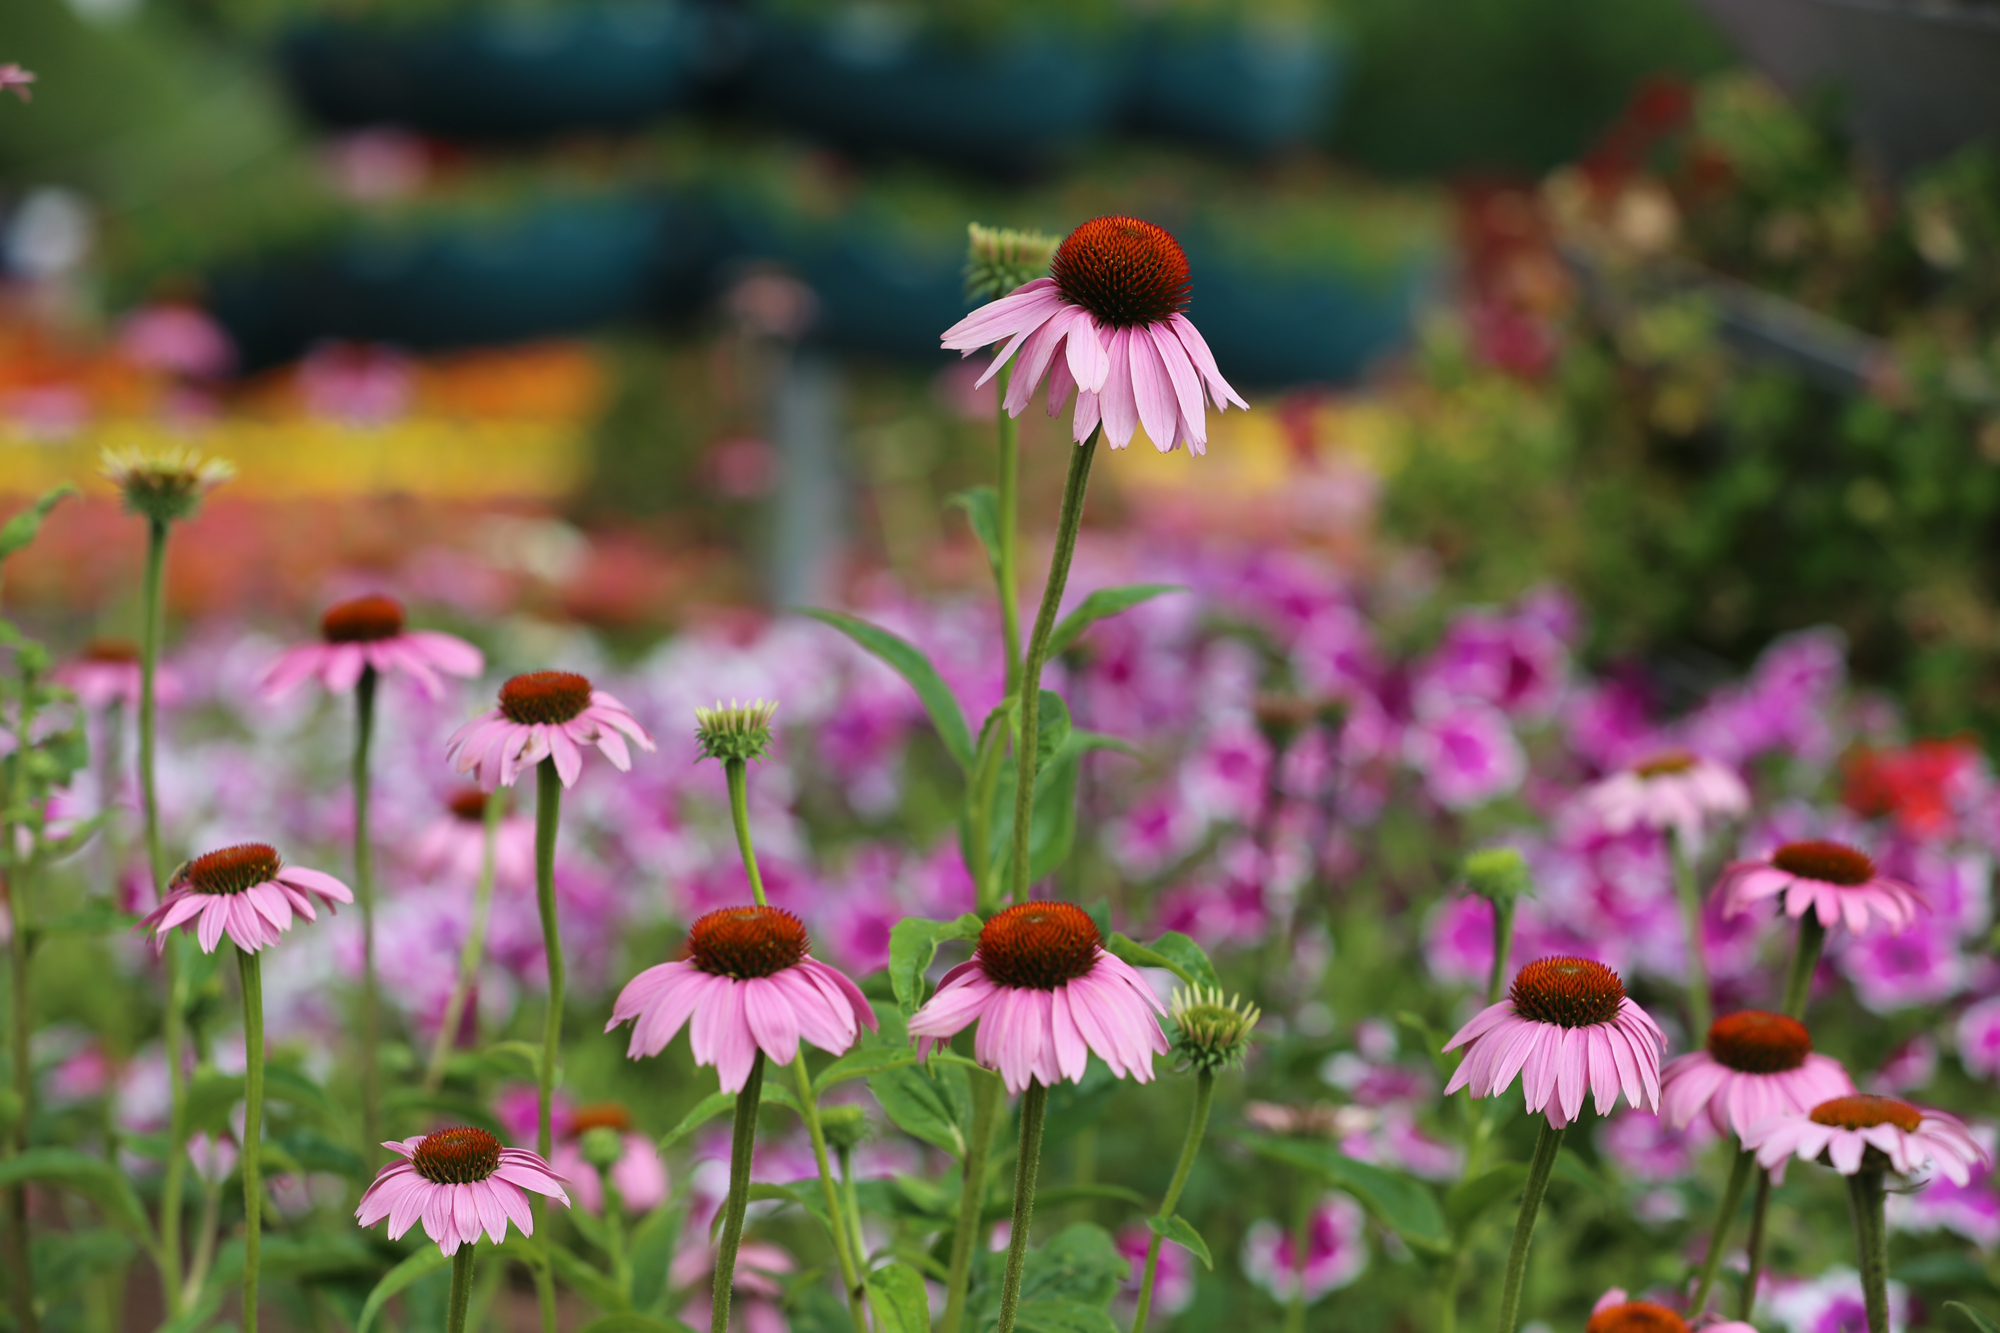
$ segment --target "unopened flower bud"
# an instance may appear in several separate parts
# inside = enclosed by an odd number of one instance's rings
[[[828,1146],[838,1152],[850,1152],[870,1135],[872,1128],[864,1109],[858,1106],[844,1105],[820,1108],[821,1127]]]
[[[1179,1033],[1172,1049],[1177,1061],[1207,1074],[1240,1063],[1247,1051],[1252,1031],[1262,1014],[1257,1007],[1233,995],[1225,1002],[1221,990],[1197,986],[1175,992],[1169,1008]]]
[[[1512,848],[1501,847],[1484,849],[1471,853],[1464,861],[1462,875],[1471,891],[1498,904],[1511,903],[1520,897],[1532,896],[1533,886],[1526,862],[1519,852]]]
[[[967,298],[976,304],[991,301],[1007,294],[1027,282],[1049,276],[1051,263],[1060,240],[1038,232],[986,227],[974,223],[969,225],[968,255],[965,273]]]
[[[205,493],[235,476],[236,468],[227,460],[207,458],[181,445],[158,449],[120,448],[103,450],[100,467],[102,474],[121,489],[127,510],[164,524],[192,517]]]
[[[587,1130],[579,1137],[578,1144],[584,1160],[601,1172],[607,1170],[619,1161],[624,1152],[623,1140],[617,1131],[607,1126],[597,1126]]]
[[[725,761],[746,761],[764,759],[769,752],[773,737],[772,720],[778,703],[758,700],[749,705],[742,705],[733,700],[726,707],[719,702],[712,708],[696,708],[697,739],[704,757]]]

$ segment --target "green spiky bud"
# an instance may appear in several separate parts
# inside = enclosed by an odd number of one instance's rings
[[[193,516],[206,492],[236,476],[235,465],[223,459],[207,458],[183,445],[157,449],[109,448],[102,451],[99,471],[122,491],[126,508],[164,525]]]
[[[1527,865],[1520,852],[1512,848],[1500,847],[1479,850],[1467,856],[1463,864],[1463,878],[1472,892],[1497,903],[1510,903],[1521,897],[1532,895],[1533,886]]]
[[[850,1105],[820,1107],[821,1128],[828,1146],[838,1152],[850,1152],[871,1134],[872,1126],[863,1107]]]
[[[1198,1071],[1212,1073],[1241,1062],[1249,1045],[1252,1031],[1262,1015],[1258,1007],[1232,995],[1225,1003],[1221,989],[1198,986],[1174,992],[1169,1009],[1179,1032],[1172,1051],[1176,1060]]]
[[[994,300],[1037,278],[1046,277],[1060,239],[1039,232],[987,227],[974,223],[969,225],[969,241],[965,277],[967,298],[976,304]]]
[[[712,708],[696,708],[697,738],[703,756],[724,761],[743,761],[760,760],[768,756],[773,737],[772,722],[778,703],[759,700],[744,706],[733,700],[726,706],[719,702]]]

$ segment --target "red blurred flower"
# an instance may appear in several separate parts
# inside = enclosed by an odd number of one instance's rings
[[[1976,773],[1980,753],[1971,742],[1961,739],[1924,740],[1896,750],[1857,748],[1844,759],[1843,803],[1857,814],[1871,818],[1891,817],[1907,835],[1925,840],[1946,837],[1954,828],[1957,800]]]

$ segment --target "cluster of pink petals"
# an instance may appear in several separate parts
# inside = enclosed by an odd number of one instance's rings
[[[621,1136],[623,1153],[608,1169],[609,1182],[616,1188],[623,1209],[630,1215],[644,1215],[665,1202],[669,1193],[670,1177],[653,1139],[629,1131]],[[598,1169],[585,1160],[580,1144],[575,1139],[556,1146],[551,1159],[553,1172],[564,1179],[579,1205],[588,1213],[601,1214],[604,1210],[604,1182]]]
[[[1965,1186],[1973,1169],[1991,1160],[1964,1123],[1946,1112],[1923,1108],[1918,1128],[1912,1132],[1890,1123],[1852,1129],[1818,1123],[1806,1111],[1777,1116],[1756,1125],[1743,1137],[1743,1147],[1756,1153],[1758,1164],[1781,1177],[1784,1165],[1792,1157],[1814,1162],[1824,1153],[1835,1170],[1846,1176],[1860,1171],[1867,1147],[1880,1149],[1896,1172],[1908,1175],[1930,1167],[1956,1185]]]
[[[84,708],[100,711],[115,703],[130,708],[137,708],[142,690],[142,667],[138,661],[109,661],[85,657],[69,661],[56,668],[53,678],[56,683],[71,691]],[[160,692],[161,681],[156,675],[156,697]]]
[[[1900,932],[1912,925],[1926,904],[1916,890],[1902,881],[1880,874],[1859,885],[1838,884],[1788,872],[1769,861],[1749,860],[1731,863],[1720,878],[1716,892],[1722,897],[1724,916],[1737,916],[1770,899],[1782,898],[1785,913],[1796,920],[1812,909],[1821,925],[1828,928],[1844,922],[1848,931],[1859,938],[1868,935],[1878,924],[1892,932]]]
[[[1770,1073],[1752,1073],[1731,1069],[1704,1049],[1677,1056],[1661,1072],[1660,1116],[1674,1129],[1683,1128],[1704,1113],[1716,1132],[1744,1138],[1752,1127],[1781,1114],[1805,1114],[1822,1102],[1857,1091],[1841,1062],[1819,1053],[1809,1053],[1800,1068]]]
[[[618,995],[606,1032],[629,1020],[635,1022],[628,1047],[629,1058],[657,1055],[686,1024],[696,1064],[716,1067],[722,1092],[739,1092],[747,1080],[758,1050],[781,1067],[795,1060],[801,1039],[837,1056],[852,1047],[862,1026],[875,1031],[879,1024],[866,998],[843,973],[809,956],[768,976],[740,979],[704,971],[691,961],[675,961],[648,968],[632,979]]]
[[[592,690],[589,704],[575,717],[562,723],[522,723],[511,720],[497,707],[464,724],[447,740],[447,757],[461,773],[473,774],[481,787],[490,792],[501,786],[512,786],[523,771],[529,771],[544,758],[552,758],[564,787],[573,786],[582,771],[583,747],[595,745],[619,771],[630,771],[631,758],[627,740],[648,753],[656,748],[650,736],[622,703],[602,690]]]
[[[405,1159],[384,1167],[361,1198],[356,1214],[359,1225],[368,1228],[387,1218],[389,1239],[400,1239],[417,1221],[445,1255],[453,1255],[461,1245],[474,1244],[483,1231],[495,1245],[503,1241],[510,1220],[525,1237],[534,1234],[527,1190],[550,1197],[567,1207],[570,1201],[562,1186],[566,1183],[538,1154],[527,1150],[502,1148],[499,1167],[485,1180],[462,1184],[438,1184],[420,1175],[411,1160],[425,1136],[419,1135],[400,1142],[388,1141],[381,1145]]]
[[[1520,1017],[1509,999],[1483,1009],[1444,1046],[1445,1053],[1467,1045],[1469,1050],[1444,1091],[1446,1096],[1467,1087],[1475,1099],[1499,1095],[1521,1075],[1529,1113],[1544,1113],[1551,1127],[1563,1128],[1578,1117],[1588,1095],[1594,1094],[1597,1114],[1608,1115],[1621,1091],[1631,1105],[1658,1112],[1660,1100],[1660,1057],[1666,1039],[1655,1021],[1627,997],[1610,1022],[1570,1028]]]
[[[1594,1305],[1591,1312],[1594,1316],[1630,1303],[1632,1299],[1624,1289],[1613,1288],[1606,1291]],[[1759,1333],[1755,1326],[1742,1321],[1730,1320],[1696,1325],[1703,1333]]]
[[[37,76],[17,63],[0,64],[0,91],[11,90],[25,103],[31,101],[32,97],[29,86],[36,82]]]
[[[182,880],[173,885],[155,909],[138,923],[138,929],[153,931],[156,950],[164,950],[166,932],[192,922],[202,951],[213,953],[225,933],[243,951],[253,953],[277,943],[298,917],[315,922],[316,912],[312,899],[315,895],[332,910],[335,904],[351,904],[354,896],[347,886],[326,873],[295,866],[280,866],[274,877],[235,893],[208,893]]]
[[[353,689],[366,669],[373,668],[379,675],[406,674],[426,698],[437,698],[443,687],[441,675],[476,678],[484,668],[484,656],[476,646],[454,636],[436,631],[406,630],[387,637],[360,641],[303,643],[288,650],[268,669],[259,686],[265,698],[283,698],[308,680],[315,679],[330,693],[345,693]]]
[[[1704,832],[1716,822],[1744,814],[1749,809],[1749,791],[1739,776],[1729,768],[1706,758],[1697,758],[1685,769],[1647,773],[1627,768],[1592,785],[1578,796],[1578,807],[1608,833],[1619,835],[1641,828],[1674,832],[1685,848],[1699,847]]]
[[[1140,424],[1159,451],[1168,452],[1185,442],[1196,455],[1206,453],[1205,401],[1220,410],[1248,405],[1223,378],[1204,339],[1186,315],[1176,312],[1161,321],[1130,326],[1110,326],[1061,295],[1053,278],[1037,278],[968,314],[944,333],[941,345],[964,355],[1005,339],[1005,345],[978,383],[983,384],[1019,352],[1004,403],[1009,415],[1018,416],[1045,375],[1048,379],[1047,412],[1057,416],[1073,388],[1078,390],[1071,434],[1079,444],[1101,423],[1110,447],[1125,448]]]
[[[1064,1078],[1080,1083],[1090,1054],[1097,1053],[1114,1075],[1145,1083],[1153,1078],[1152,1058],[1171,1049],[1156,1017],[1165,1007],[1137,971],[1099,947],[1089,972],[1051,989],[999,985],[986,975],[978,955],[946,973],[935,994],[910,1020],[908,1032],[919,1040],[919,1056],[927,1058],[933,1045],[978,1022],[973,1054],[981,1065],[999,1072],[1009,1093],[1021,1093],[1032,1079],[1050,1088]]]

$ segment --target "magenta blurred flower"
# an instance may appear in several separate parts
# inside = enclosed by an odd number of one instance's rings
[[[532,769],[543,757],[552,757],[563,786],[573,786],[582,770],[583,746],[594,744],[619,771],[629,771],[631,762],[627,740],[648,753],[656,748],[650,736],[616,698],[596,689],[580,674],[557,671],[540,671],[512,677],[500,689],[498,707],[461,726],[447,741],[446,755],[460,773],[475,773],[479,783],[488,793],[514,784],[521,771]]]
[[[1868,1327],[1863,1290],[1859,1274],[1852,1268],[1839,1266],[1826,1270],[1819,1278],[1800,1282],[1777,1282],[1761,1307],[1788,1333],[1858,1333]],[[1889,1333],[1906,1333],[1911,1320],[1911,1300],[1904,1284],[1892,1280],[1888,1283]]]
[[[166,933],[178,926],[192,925],[204,953],[213,953],[225,932],[243,951],[253,953],[277,942],[298,917],[315,921],[314,896],[334,911],[334,904],[353,903],[352,893],[344,884],[323,872],[283,865],[275,849],[265,844],[242,844],[207,853],[183,865],[160,903],[137,927],[154,933],[156,950],[164,950]]]
[[[1157,449],[1165,453],[1185,442],[1196,455],[1206,453],[1205,396],[1219,411],[1248,405],[1224,380],[1205,341],[1183,313],[1189,291],[1189,266],[1180,245],[1163,228],[1129,217],[1108,215],[1082,224],[1060,244],[1051,265],[1052,277],[1036,279],[971,313],[944,333],[941,345],[966,355],[1001,340],[1007,341],[981,380],[982,384],[1019,352],[1004,403],[1010,415],[1019,416],[1046,374],[1048,415],[1057,416],[1073,387],[1078,390],[1071,436],[1081,444],[1102,421],[1107,444],[1123,449],[1141,424]]]
[[[2000,1193],[1996,1193],[1992,1162],[1997,1142],[1993,1125],[1971,1125],[1969,1131],[1987,1159],[1973,1168],[1964,1185],[1936,1178],[1919,1190],[1891,1192],[1886,1199],[1888,1221],[1892,1227],[1906,1232],[1948,1231],[1962,1236],[1988,1251],[2000,1244]]]
[[[1886,1013],[1921,1005],[1935,1004],[1957,993],[1964,984],[1968,968],[1955,939],[1935,918],[1927,918],[1896,934],[1878,933],[1850,942],[1837,953],[1837,964],[1853,985],[1858,999],[1873,1012]]]
[[[1287,1303],[1302,1290],[1304,1300],[1309,1304],[1354,1282],[1368,1266],[1369,1254],[1365,1241],[1366,1217],[1360,1206],[1346,1194],[1328,1194],[1313,1210],[1307,1226],[1307,1242],[1302,1259],[1297,1253],[1290,1230],[1269,1219],[1259,1219],[1250,1226],[1242,1243],[1241,1264],[1246,1277],[1281,1303]]]
[[[392,348],[330,340],[316,345],[298,364],[294,376],[309,413],[354,426],[377,426],[397,419],[408,413],[416,394],[415,372],[410,358]]]
[[[410,860],[419,874],[431,879],[460,884],[474,884],[481,873],[485,850],[484,825],[487,801],[500,798],[475,787],[456,792],[446,804],[446,811],[419,830],[411,845]],[[527,884],[534,876],[534,820],[525,816],[511,815],[503,818],[496,830],[494,876],[497,884]]]
[[[1742,1139],[1745,1149],[1756,1151],[1758,1164],[1781,1175],[1783,1166],[1793,1155],[1810,1162],[1824,1155],[1835,1171],[1850,1176],[1862,1169],[1865,1152],[1872,1147],[1885,1156],[1893,1170],[1906,1175],[1930,1168],[1959,1186],[1966,1185],[1975,1166],[1991,1164],[1991,1159],[1958,1118],[1937,1110],[1920,1108],[1900,1100],[1868,1094],[1851,1094],[1826,1101],[1808,1111],[1776,1114],[1757,1125]]]
[[[1927,1087],[1935,1076],[1939,1060],[1938,1044],[1927,1034],[1918,1033],[1898,1045],[1866,1081],[1866,1091],[1893,1096]]]
[[[686,1024],[696,1064],[716,1066],[722,1092],[738,1092],[744,1087],[758,1050],[780,1066],[792,1064],[802,1039],[832,1054],[843,1054],[855,1043],[861,1025],[875,1031],[878,1021],[864,996],[843,974],[811,957],[805,928],[795,915],[775,907],[720,908],[699,918],[689,931],[687,959],[645,969],[622,989],[605,1032],[633,1020],[628,1057],[656,1056]]]
[[[1786,914],[1795,919],[1814,909],[1820,924],[1828,928],[1844,922],[1850,934],[1865,936],[1879,924],[1893,931],[1905,930],[1927,904],[1912,886],[1878,873],[1872,859],[1848,845],[1819,839],[1783,844],[1766,860],[1746,860],[1729,864],[1716,887],[1727,916],[1737,915],[1768,899],[1777,899]]]
[[[1444,1046],[1446,1053],[1467,1045],[1467,1054],[1443,1092],[1447,1096],[1464,1087],[1476,1098],[1496,1096],[1521,1075],[1529,1113],[1544,1113],[1551,1127],[1562,1128],[1578,1118],[1588,1095],[1594,1094],[1598,1115],[1607,1115],[1622,1091],[1628,1103],[1658,1111],[1660,1099],[1660,1054],[1666,1039],[1656,1023],[1626,996],[1620,977],[1601,963],[1574,957],[1553,957],[1528,964],[1517,973],[1508,998],[1481,1011]]]
[[[1145,1083],[1153,1078],[1152,1057],[1170,1049],[1156,1016],[1166,1008],[1137,971],[1102,948],[1096,925],[1081,908],[1062,902],[1031,902],[1004,909],[984,924],[973,958],[947,972],[934,995],[910,1020],[908,1033],[919,1040],[919,1056],[927,1059],[933,1045],[978,1022],[973,1054],[982,1066],[999,1071],[1009,1093],[1021,1093],[1033,1079],[1050,1088],[1065,1078],[1080,1083],[1090,1054],[1099,1055],[1114,1075]]]
[[[790,1326],[777,1302],[784,1292],[784,1280],[797,1266],[791,1255],[776,1245],[746,1239],[739,1247],[732,1288],[732,1322],[740,1318],[742,1333],[787,1333]],[[669,1267],[668,1280],[673,1290],[695,1289],[715,1268],[716,1258],[714,1246],[696,1242],[677,1251]],[[711,1300],[705,1289],[679,1311],[682,1321],[691,1327],[702,1328],[711,1325]]]
[[[1705,1117],[1694,1119],[1683,1128],[1672,1128],[1663,1117],[1634,1108],[1621,1111],[1606,1120],[1598,1136],[1600,1148],[1632,1179],[1649,1184],[1659,1184],[1676,1180],[1691,1170],[1695,1155],[1714,1141],[1714,1133]]]
[[[37,81],[37,76],[17,63],[0,64],[0,92],[12,90],[24,104],[32,100],[32,95],[28,88]]]
[[[198,1178],[211,1187],[223,1184],[235,1169],[240,1153],[237,1143],[228,1135],[212,1135],[205,1131],[196,1131],[188,1136],[186,1150],[191,1164]]]
[[[1507,720],[1496,707],[1473,700],[1454,700],[1423,708],[1403,739],[1405,759],[1424,776],[1428,793],[1439,805],[1452,810],[1470,809],[1518,788],[1527,771],[1526,757]]]
[[[342,602],[326,610],[321,622],[322,640],[288,649],[269,669],[260,686],[266,697],[279,698],[291,693],[308,679],[316,679],[332,694],[352,690],[366,671],[407,675],[427,698],[436,698],[442,688],[440,674],[472,678],[484,669],[484,654],[466,641],[442,632],[406,629],[404,607],[395,599],[380,595],[369,595]]]
[[[1578,807],[1607,832],[1620,835],[1636,828],[1673,831],[1688,849],[1700,848],[1704,832],[1718,823],[1743,815],[1749,808],[1749,791],[1731,769],[1687,751],[1666,751],[1587,787],[1577,798]]]
[[[2000,1078],[2000,995],[1979,1001],[1968,1007],[1960,1017],[1955,1030],[1956,1049],[1966,1072],[1991,1079]]]
[[[100,711],[116,703],[133,710],[138,707],[142,686],[142,671],[138,645],[122,640],[99,639],[90,641],[79,655],[57,667],[53,675],[55,682],[71,691],[85,708]],[[156,675],[156,699],[165,692],[160,688],[164,682]]]
[[[1555,709],[1568,676],[1568,651],[1546,621],[1533,616],[1506,616],[1478,609],[1462,612],[1453,619],[1440,644],[1423,666],[1416,689],[1417,695],[1476,700],[1495,706],[1511,716],[1542,717]]]
[[[494,1245],[504,1241],[509,1221],[526,1237],[534,1234],[528,1194],[529,1190],[570,1206],[563,1181],[540,1156],[528,1150],[503,1148],[497,1138],[481,1128],[457,1127],[382,1145],[404,1159],[383,1168],[363,1196],[356,1211],[357,1222],[366,1229],[387,1218],[389,1239],[398,1239],[421,1219],[425,1232],[448,1257],[462,1245],[475,1243],[483,1231]]]
[[[1746,1009],[1719,1018],[1710,1026],[1704,1049],[1678,1056],[1662,1069],[1659,1114],[1675,1130],[1703,1115],[1718,1133],[1742,1137],[1771,1115],[1806,1112],[1823,1102],[1856,1091],[1842,1064],[1830,1057],[1815,1053],[1805,1025],[1783,1014]]]
[[[138,366],[168,374],[205,380],[227,374],[235,364],[236,352],[228,333],[201,307],[179,302],[165,302],[142,307],[126,317],[118,340],[125,357]]]
[[[1163,1243],[1158,1254],[1152,1307],[1155,1312],[1170,1316],[1186,1308],[1193,1300],[1196,1279],[1193,1255],[1176,1243]],[[1129,1261],[1130,1269],[1121,1285],[1126,1320],[1131,1317],[1143,1275],[1146,1256],[1153,1233],[1144,1224],[1135,1224],[1121,1229],[1116,1238],[1117,1250]]]

